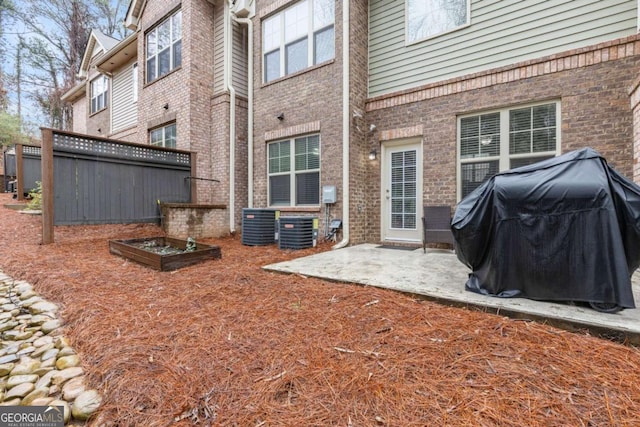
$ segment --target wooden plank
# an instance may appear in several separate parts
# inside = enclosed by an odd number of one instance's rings
[[[53,156],[53,131],[50,129],[42,129],[41,164],[42,186],[42,218],[43,222],[42,239],[42,245],[49,244],[54,242],[54,179]]]
[[[24,200],[24,167],[23,160],[24,162],[23,153],[23,144],[16,144],[15,148],[16,152],[16,162],[17,192],[17,200],[20,201]]]
[[[196,243],[196,250],[192,252],[186,252],[178,254],[164,255],[156,253],[134,246],[139,243],[155,241],[158,246],[170,246],[184,250],[187,244],[187,240],[159,237],[123,240],[113,240],[109,241],[109,247],[110,253],[121,256],[157,270],[164,271],[169,271],[202,262],[209,259],[221,259],[221,251],[219,247],[200,243]]]

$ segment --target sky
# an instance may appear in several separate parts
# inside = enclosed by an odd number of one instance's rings
[[[18,93],[16,84],[10,80],[9,76],[15,76],[16,72],[16,57],[18,46],[19,35],[26,37],[33,36],[31,32],[25,30],[21,23],[12,22],[8,25],[4,25],[4,38],[2,42],[4,57],[0,65],[3,75],[7,76],[5,82],[9,98],[9,111],[14,114],[17,113],[18,103]],[[29,126],[41,126],[44,122],[44,118],[40,110],[27,95],[37,87],[35,86],[21,87],[21,109],[23,120]],[[25,66],[23,61],[23,67]]]
[[[37,36],[34,32],[29,30],[20,20],[9,20],[3,15],[2,24],[3,37],[1,41],[3,56],[0,60],[0,67],[7,78],[5,84],[9,97],[9,111],[17,114],[18,106],[18,96],[17,85],[11,82],[10,77],[16,75],[16,57],[18,46],[19,36],[28,39]],[[21,88],[21,113],[25,127],[37,136],[40,134],[39,127],[51,125],[46,117],[32,99],[30,95],[40,89],[50,86],[49,81],[24,82]],[[118,7],[118,15],[123,15],[129,5],[129,0],[109,0],[112,7]],[[59,26],[44,18],[40,18],[41,29],[56,31]],[[27,61],[22,61],[23,77],[28,70]],[[21,0],[13,0],[17,6],[26,4]],[[51,3],[52,6],[61,3]]]

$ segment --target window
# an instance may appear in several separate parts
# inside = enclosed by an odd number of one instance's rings
[[[91,114],[95,113],[107,107],[108,85],[108,78],[104,75],[102,75],[97,78],[91,81]]]
[[[180,9],[172,15],[146,34],[146,83],[151,82],[167,74],[177,68],[181,66],[181,37],[182,17]]]
[[[169,148],[176,148],[176,125],[177,124],[173,123],[168,125],[150,130],[149,134],[150,138],[150,144],[152,145],[164,147]]]
[[[459,186],[459,193],[462,199],[498,172],[530,164],[556,156],[560,151],[560,127],[556,125],[560,122],[560,103],[554,102],[458,118],[458,147],[460,167]]]
[[[268,146],[269,203],[270,206],[300,206],[311,205],[315,206],[320,204],[320,170],[319,135],[313,135],[290,140],[271,143]]]
[[[138,98],[138,64],[134,62],[132,69],[132,92],[133,102],[137,102]]]
[[[297,72],[314,65],[333,59],[335,55],[335,30],[334,26],[335,12],[335,0],[304,0],[267,19],[263,23],[263,55],[264,81],[267,82]]]
[[[465,25],[469,24],[469,0],[406,0],[406,42],[410,43],[450,31]]]

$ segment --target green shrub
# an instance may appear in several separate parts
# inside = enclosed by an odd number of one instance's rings
[[[36,188],[30,191],[29,194],[30,200],[27,206],[27,209],[32,210],[42,210],[42,184],[40,181],[36,181]]]

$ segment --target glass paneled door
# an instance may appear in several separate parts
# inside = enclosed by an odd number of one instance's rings
[[[383,240],[396,241],[421,241],[421,233],[422,187],[422,157],[421,144],[413,142],[408,144],[383,146],[382,208],[382,230]]]

